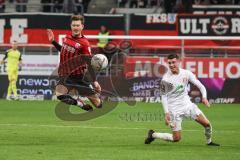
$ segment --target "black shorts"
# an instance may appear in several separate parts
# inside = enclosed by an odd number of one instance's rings
[[[59,81],[58,81],[57,85],[64,85],[68,90],[68,92],[74,89],[76,89],[77,90],[79,95],[84,96],[88,96],[93,95],[97,93],[94,88],[91,82],[90,82],[81,75],[70,75],[72,76],[64,77],[59,77]]]

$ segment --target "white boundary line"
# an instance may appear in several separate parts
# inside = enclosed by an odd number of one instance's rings
[[[98,127],[94,126],[86,126],[78,125],[80,126],[74,125],[55,125],[39,124],[12,124],[8,123],[10,124],[0,124],[0,126],[9,126],[26,127],[40,127],[57,128],[75,128],[92,129],[107,129],[124,130],[147,130],[150,128],[145,128],[133,127],[135,128],[129,127],[116,127],[100,126]],[[236,133],[240,133],[239,131],[233,130],[214,130],[214,132],[223,132]],[[183,131],[192,132],[203,132],[203,130],[193,130],[183,129]],[[162,129],[160,130],[166,131],[170,131],[170,129]]]

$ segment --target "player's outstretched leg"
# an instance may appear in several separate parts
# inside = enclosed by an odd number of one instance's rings
[[[69,105],[74,105],[78,106],[84,110],[88,111],[92,111],[94,109],[90,106],[92,105],[85,104],[80,100],[79,99],[77,100],[73,98],[69,95],[60,95],[56,97],[58,98],[58,99],[63,102]]]
[[[181,139],[181,135],[180,132],[173,132],[173,134],[167,133],[159,133],[152,130],[150,130],[149,129],[148,134],[145,140],[145,144],[149,144],[156,139],[161,139],[165,141],[176,142],[177,142]]]
[[[212,127],[208,119],[202,114],[201,114],[197,116],[196,121],[204,127],[205,135],[207,143],[207,145],[212,146],[219,146],[221,145],[213,142],[212,141]]]
[[[92,111],[93,109],[91,105],[87,104],[86,104],[80,99],[75,99],[71,96],[67,94],[68,92],[67,86],[66,88],[64,85],[57,85],[56,88],[56,95],[57,97],[60,101],[69,105],[75,105],[83,109],[84,110],[88,111]]]
[[[154,142],[154,139],[152,135],[153,135],[154,131],[153,130],[149,130],[147,136],[145,140],[145,144],[150,144],[153,140]]]

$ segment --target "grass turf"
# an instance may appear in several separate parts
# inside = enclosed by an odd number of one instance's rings
[[[165,142],[158,140],[149,145],[144,145],[144,140],[147,133],[148,129],[154,129],[158,131],[166,132],[170,131],[162,119],[162,109],[160,104],[138,103],[135,107],[130,107],[124,103],[120,103],[116,109],[105,115],[95,119],[83,122],[75,121],[63,121],[57,118],[54,111],[57,102],[51,101],[10,101],[0,100],[0,160],[57,160],[102,159],[106,160],[119,159],[179,159],[177,160],[186,159],[209,159],[213,160],[228,159],[235,160],[240,158],[240,124],[239,126],[240,118],[240,105],[234,104],[215,104],[209,109],[201,105],[200,107],[212,123],[214,131],[214,140],[222,145],[219,147],[210,147],[205,145],[205,140],[202,127],[193,121],[184,120],[183,125],[182,141],[175,143]],[[72,107],[72,112],[79,112],[80,109]],[[156,116],[146,118],[145,117],[151,114]]]

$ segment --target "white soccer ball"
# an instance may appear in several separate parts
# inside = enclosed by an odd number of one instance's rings
[[[108,60],[106,56],[102,54],[97,54],[93,56],[91,60],[91,64],[94,70],[99,71],[106,68],[108,64]]]

